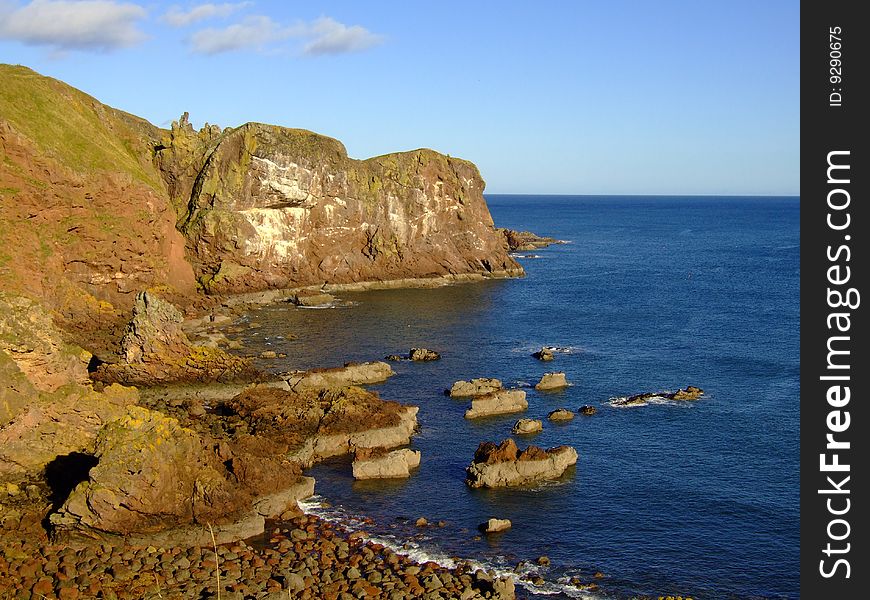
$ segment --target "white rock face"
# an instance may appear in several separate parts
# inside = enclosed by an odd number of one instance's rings
[[[474,397],[471,406],[464,415],[466,419],[470,419],[503,414],[507,414],[524,411],[528,408],[528,403],[526,399],[526,392],[522,390],[500,390],[480,396]]]
[[[406,478],[410,476],[410,470],[419,467],[421,456],[420,451],[414,451],[406,448],[392,451],[384,455],[373,458],[354,461],[352,466],[354,478],[358,480],[371,479]]]

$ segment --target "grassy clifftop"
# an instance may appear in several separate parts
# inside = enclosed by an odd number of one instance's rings
[[[24,66],[0,65],[0,118],[12,125],[16,131],[30,139],[45,155],[76,171],[96,170],[128,173],[132,177],[156,189],[161,189],[160,179],[150,160],[151,147],[159,136],[159,130],[145,120],[102,104],[94,98],[60,81],[43,76]]]

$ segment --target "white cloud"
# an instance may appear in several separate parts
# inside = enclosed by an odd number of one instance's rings
[[[26,44],[48,46],[60,50],[112,50],[134,45],[144,40],[145,36],[137,27],[137,22],[146,16],[146,10],[137,4],[117,2],[113,0],[34,0],[26,5],[0,10],[0,39],[18,41]]]
[[[361,26],[357,25],[349,27],[328,17],[324,17],[315,21],[309,29],[313,39],[304,46],[304,53],[310,55],[338,54],[361,51],[380,44],[383,40],[382,36],[374,34]]]
[[[197,22],[214,18],[225,18],[238,11],[252,4],[252,2],[241,2],[237,3],[223,3],[219,4],[207,3],[195,6],[186,11],[178,6],[173,6],[163,15],[162,20],[173,27],[185,27]]]
[[[222,29],[209,28],[195,32],[191,37],[191,43],[194,51],[198,53],[213,54],[249,48],[264,50],[272,43],[292,37],[296,37],[304,34],[305,29],[303,25],[282,26],[266,16],[251,16],[246,18],[240,23],[232,25]]]
[[[208,28],[196,32],[189,38],[194,52],[205,54],[215,54],[237,50],[250,49],[265,51],[277,42],[293,38],[307,41],[301,51],[307,55],[337,54],[361,51],[381,43],[383,38],[360,26],[348,26],[326,16],[309,23],[299,22],[289,25],[281,25],[267,16],[249,16],[239,23],[222,28]]]

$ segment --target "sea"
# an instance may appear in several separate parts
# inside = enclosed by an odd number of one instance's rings
[[[415,558],[450,565],[460,560],[515,576],[519,598],[633,598],[677,594],[698,599],[778,599],[799,597],[799,197],[729,197],[486,195],[496,226],[530,231],[564,241],[544,249],[515,253],[527,274],[522,278],[451,285],[434,289],[406,289],[347,293],[325,308],[304,309],[284,304],[266,305],[243,318],[263,324],[240,335],[248,351],[277,350],[288,357],[260,364],[273,371],[342,365],[346,361],[376,360],[420,346],[441,352],[439,362],[393,364],[396,375],[375,388],[383,398],[419,406],[420,430],[410,446],[423,452],[421,467],[406,481],[354,482],[348,459],[332,460],[310,469],[318,494],[303,505],[306,511],[358,530]],[[480,442],[506,440],[518,416],[544,420],[543,433],[514,437],[520,447],[572,445],[580,459],[560,480],[522,489],[472,490],[464,482],[465,470]],[[455,380],[492,376],[528,392],[529,409],[523,414],[472,420],[463,419],[469,400],[452,399],[443,393]],[[689,384],[706,390],[702,399],[691,402],[653,400],[641,406],[617,407],[611,402],[639,392],[674,391]],[[572,385],[559,392],[536,392],[532,386],[548,371],[564,371]],[[556,407],[576,411],[582,405],[594,405],[598,412],[558,425],[545,418]],[[498,535],[480,535],[477,527],[491,517],[510,519],[513,528]],[[530,355],[543,346],[556,347],[555,361],[543,363]],[[578,590],[571,579],[598,583],[596,591]],[[431,525],[417,528],[417,518],[425,517]]]

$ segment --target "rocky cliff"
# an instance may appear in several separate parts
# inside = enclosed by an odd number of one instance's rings
[[[520,275],[520,266],[509,256],[505,237],[495,229],[483,196],[484,182],[473,163],[426,150],[392,154],[361,161],[349,158],[341,142],[303,130],[251,123],[213,137],[214,132],[176,126],[157,158],[166,170],[182,174],[174,179],[175,202],[182,212],[180,227],[188,239],[188,255],[205,290],[222,293],[317,284],[435,277],[474,273],[486,276]],[[183,181],[192,173],[172,166],[191,154],[187,149],[212,145],[210,153],[190,186]]]
[[[107,105],[63,83],[19,66],[0,65],[0,288],[41,299],[78,326],[92,327],[113,318],[122,323],[138,291],[157,288],[170,297],[191,296],[197,289],[222,294],[271,288],[460,275],[485,276],[520,275],[523,270],[510,256],[505,235],[495,229],[482,195],[485,183],[473,163],[424,149],[361,160],[350,159],[341,142],[307,131],[253,123],[225,130],[210,124],[196,132],[184,116],[167,131]]]

